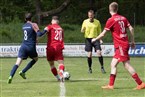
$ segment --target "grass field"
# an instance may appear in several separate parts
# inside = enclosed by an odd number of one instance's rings
[[[53,75],[51,74],[49,65],[48,64],[45,58],[39,58],[39,60],[31,70],[27,72],[27,79],[25,80],[20,77],[18,73],[26,64],[31,59],[24,61],[14,76],[12,84],[7,84],[7,79],[9,75],[9,73],[16,59],[14,58],[1,58],[0,61],[0,84],[1,88],[0,93],[1,97],[145,97],[145,90],[134,90],[132,89],[136,87],[136,83],[132,79],[128,73],[123,67],[121,63],[118,66],[118,73],[115,85],[115,89],[113,90],[103,90],[102,91],[101,86],[107,84],[109,79],[110,69],[109,62],[110,64],[111,58],[105,58],[105,67],[107,72],[106,74],[102,74],[100,70],[100,66],[97,58],[93,58],[93,72],[92,74],[88,74],[88,70],[87,65],[86,58],[65,58],[65,62],[66,70],[67,72],[68,70],[71,75],[71,77],[69,81],[65,81],[64,85],[63,83],[57,82]],[[145,83],[145,58],[131,58],[131,62],[132,64],[136,69],[139,75],[143,80]]]

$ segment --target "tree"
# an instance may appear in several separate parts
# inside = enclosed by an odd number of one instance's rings
[[[95,0],[89,0],[89,9],[91,9],[96,11],[95,8]]]
[[[70,0],[66,0],[62,3],[63,4],[58,7],[58,8],[50,10],[51,11],[42,11],[41,8],[41,4],[40,6],[41,2],[40,0],[35,0],[34,3],[36,10],[37,20],[38,24],[41,24],[41,17],[46,17],[52,15],[54,15],[60,13],[64,10],[65,10],[66,7],[70,4]]]
[[[40,2],[41,4],[40,0],[36,0],[34,1],[33,1],[35,6],[37,19],[38,24],[41,24],[41,14],[40,16],[41,11],[41,7]]]

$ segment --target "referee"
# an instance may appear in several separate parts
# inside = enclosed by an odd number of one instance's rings
[[[94,12],[93,10],[89,10],[88,13],[88,19],[86,19],[84,20],[82,25],[81,32],[84,33],[85,41],[85,51],[89,52],[88,53],[88,55],[87,62],[88,60],[89,73],[92,73],[92,67],[91,69],[92,65],[92,50],[94,46],[95,52],[97,52],[98,57],[101,67],[101,71],[102,73],[106,73],[104,69],[104,65],[103,58],[101,52],[101,48],[100,44],[104,43],[103,42],[102,40],[94,42],[94,43],[91,42],[92,38],[94,38],[98,36],[101,32],[101,25],[99,21],[100,20],[94,19],[95,14],[94,16]]]

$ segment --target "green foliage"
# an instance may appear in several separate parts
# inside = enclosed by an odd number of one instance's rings
[[[96,11],[96,18],[98,18],[103,25],[110,16],[109,12],[108,11],[108,5],[113,1],[111,0],[71,0],[71,2],[67,8],[62,12],[63,13],[56,14],[60,16],[63,23],[67,23],[80,24],[83,20],[83,19],[87,18],[87,11],[92,8]],[[1,0],[0,5],[0,21],[5,22],[7,23],[12,21],[16,16],[22,21],[23,21],[24,15],[27,12],[32,12],[36,18],[36,11],[35,2],[38,0]],[[120,13],[128,18],[131,23],[131,24],[144,25],[145,25],[145,11],[144,13],[145,5],[144,7],[145,1],[143,0],[139,0],[141,1],[135,0],[113,0],[119,3],[119,13]],[[65,0],[40,0],[41,11],[43,12],[50,11],[50,10],[58,8]],[[42,22],[45,23],[49,17],[43,18],[42,16]],[[90,1],[94,1],[93,7],[91,7]]]
[[[34,13],[35,11],[35,9],[32,3],[34,3],[30,0],[2,0],[0,3],[1,7],[0,8],[0,14],[1,22],[8,23],[13,21],[16,17],[20,19],[22,22],[24,18],[24,14],[27,12],[31,12]]]
[[[135,32],[135,40],[139,42],[145,42],[145,36],[144,38],[145,34],[145,27],[143,26],[137,26],[134,28]],[[141,41],[138,41],[139,40]]]
[[[84,35],[80,32],[81,28],[81,26],[76,24],[77,25],[63,24],[62,23],[62,27],[64,30],[65,35],[64,33],[65,37],[64,35],[65,39],[64,37],[65,43],[83,43],[84,41]]]
[[[17,18],[13,20],[13,22],[7,24],[1,23],[0,26],[0,43],[21,43],[22,39],[23,39],[22,26],[24,24],[16,22],[18,21]],[[77,24],[60,24],[64,30],[64,39],[65,43],[84,43],[84,34],[80,32],[81,29],[81,25]],[[145,37],[144,39],[145,33],[144,34],[145,30],[145,27],[141,26],[137,26],[133,29],[135,29],[135,41],[138,42],[145,42]],[[111,33],[110,34],[109,31],[103,39],[104,43],[112,43],[112,38]],[[39,38],[39,43],[46,43],[47,41],[47,36],[45,35],[41,38]],[[43,30],[45,26],[40,26],[41,31]],[[103,25],[102,28],[103,30]]]
[[[22,24],[17,22],[15,22],[15,19],[13,22],[6,24],[2,23],[1,25],[0,23],[0,31],[1,41],[0,42],[3,43],[21,43],[23,35],[22,32]]]

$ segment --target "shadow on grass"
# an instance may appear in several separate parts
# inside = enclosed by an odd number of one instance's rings
[[[65,82],[94,82],[95,80],[95,82],[99,80],[93,79],[71,79],[73,80],[69,80]]]
[[[60,81],[54,80],[45,80],[47,79],[43,80],[26,80],[28,79],[21,81],[14,81],[17,83],[50,83],[48,82],[54,83],[58,83]],[[73,79],[69,80],[65,80],[65,82],[67,82],[68,84],[68,82],[72,83],[77,82],[92,82],[97,81],[99,80],[91,79]]]

